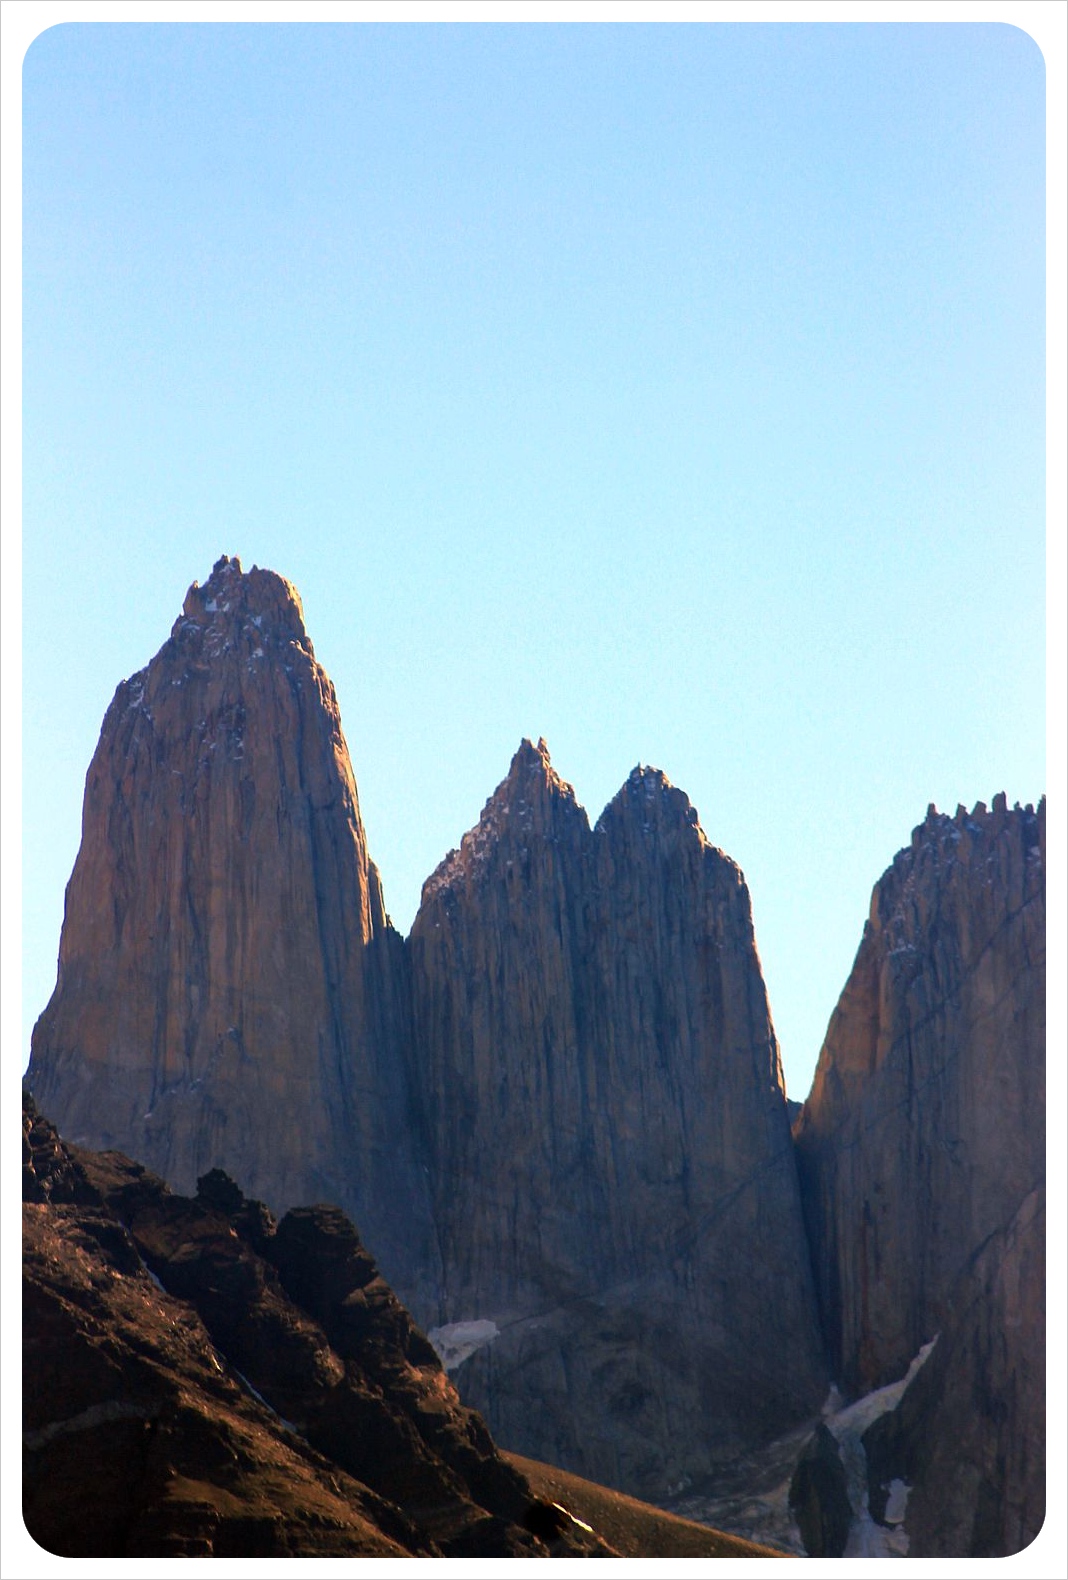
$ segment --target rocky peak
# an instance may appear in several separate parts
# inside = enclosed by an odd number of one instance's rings
[[[548,748],[543,737],[535,747],[528,738],[524,738],[512,759],[508,773],[486,805],[482,816],[502,820],[510,818],[518,828],[530,824],[536,805],[561,801],[573,807],[578,805],[573,787],[561,778],[552,765]]]
[[[388,926],[378,873],[370,860],[334,688],[314,656],[296,591],[282,577],[223,555],[203,587],[193,583],[171,635],[148,665],[117,689],[86,779],[82,843],[68,889],[56,991],[34,1030],[29,1084],[69,1133],[90,1145],[124,1147],[186,1190],[205,1169],[218,1164],[278,1210],[301,1200],[332,1200],[360,1216],[383,1263],[391,1265],[419,1217],[421,1176],[412,1159],[410,1105],[400,1052],[409,1026],[399,940]]]
[[[625,822],[648,834],[672,834],[685,836],[692,829],[701,848],[709,844],[701,827],[697,811],[685,793],[673,785],[661,769],[637,764],[598,820],[595,831],[602,833],[615,823]]]
[[[478,824],[464,835],[459,848],[451,850],[423,885],[421,904],[426,905],[437,896],[449,894],[466,885],[483,881],[497,859],[505,861],[528,857],[533,846],[546,839],[589,834],[588,818],[576,799],[573,787],[561,778],[553,768],[544,737],[535,745],[524,737],[512,760],[507,774],[484,805]]]
[[[228,626],[232,629],[252,628],[259,638],[297,642],[310,657],[315,655],[305,629],[301,600],[295,587],[275,572],[254,567],[243,574],[239,558],[224,555],[215,563],[208,581],[203,587],[195,580],[186,593],[182,612],[171,633],[177,641],[195,631]]]
[[[689,799],[655,769],[637,767],[593,829],[572,790],[552,769],[545,744],[524,741],[476,825],[428,883],[409,939],[417,1060],[435,1187],[435,1221],[445,1269],[437,1331],[485,1332],[486,1342],[462,1359],[466,1397],[488,1412],[494,1430],[519,1449],[629,1490],[660,1493],[708,1462],[817,1408],[825,1388],[777,1050],[753,941],[748,895],[737,868],[706,842]],[[759,1351],[762,1381],[742,1387],[742,1351]],[[727,1288],[718,1270],[743,1259],[748,1270],[744,1288]],[[753,1337],[772,1310],[776,1336]]]

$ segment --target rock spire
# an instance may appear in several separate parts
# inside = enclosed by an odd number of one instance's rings
[[[86,779],[81,846],[67,892],[56,989],[34,1032],[28,1081],[48,1116],[82,1145],[123,1148],[187,1192],[205,1170],[218,1164],[276,1209],[310,1201],[331,1200],[353,1213],[391,1275],[426,1251],[427,1218],[402,1058],[407,1019],[401,942],[388,923],[377,871],[368,856],[352,769],[333,686],[315,658],[295,589],[280,576],[222,556],[205,586],[191,585],[169,639],[146,668],[119,684]]]
[[[445,1278],[437,1321],[444,1330],[477,1320],[492,1337],[464,1363],[462,1386],[502,1440],[522,1451],[631,1490],[659,1493],[817,1409],[827,1388],[807,1264],[779,1058],[753,938],[749,896],[738,867],[707,841],[690,801],[656,769],[636,768],[593,829],[570,787],[554,772],[545,744],[524,741],[478,822],[427,882],[410,941],[416,1048]]]
[[[853,1396],[899,1376],[922,1346],[940,1335],[933,1357],[879,1447],[886,1475],[914,1486],[905,1523],[918,1553],[990,1556],[1017,1551],[1036,1535],[1044,1513],[1045,805],[1009,808],[1003,795],[949,818],[933,808],[877,884],[853,969],[828,1028],[811,1093],[795,1126],[805,1211],[823,1320],[835,1379]]]

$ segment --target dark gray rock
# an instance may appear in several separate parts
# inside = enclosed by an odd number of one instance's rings
[[[1041,1211],[1045,1163],[1045,806],[1009,809],[1000,795],[989,811],[982,805],[949,819],[933,810],[877,886],[854,967],[829,1026],[811,1093],[795,1126],[804,1205],[824,1326],[836,1381],[854,1398],[903,1375],[913,1356],[940,1332],[937,1351],[907,1393],[900,1419],[874,1429],[876,1491],[887,1483],[892,1460],[911,1487],[905,1529],[913,1555],[1008,1553],[1028,1543],[1042,1522],[1044,1229]]]
[[[739,868],[705,838],[689,800],[656,770],[636,769],[594,828],[540,745],[524,742],[477,825],[428,881],[410,940],[416,1046],[445,1279],[433,1327],[478,1322],[498,1332],[455,1372],[462,1393],[485,1412],[495,1435],[513,1449],[640,1494],[659,1496],[816,1412],[827,1385],[805,1250],[779,1057],[753,937],[749,897]]]
[[[852,1510],[847,1489],[846,1474],[835,1438],[824,1424],[820,1423],[801,1456],[791,1480],[789,1502],[809,1556],[838,1557],[844,1553],[852,1519]]]

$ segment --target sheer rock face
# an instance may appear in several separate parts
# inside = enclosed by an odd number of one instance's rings
[[[952,1284],[937,1345],[895,1411],[875,1423],[864,1436],[871,1508],[874,1518],[884,1519],[887,1493],[895,1481],[909,1490],[902,1523],[912,1556],[1007,1557],[1031,1544],[1045,1517],[1045,1189],[1039,1188],[1027,1195],[1007,1225],[988,1238]]]
[[[457,1381],[508,1446],[626,1489],[656,1494],[817,1409],[827,1389],[803,1236],[778,1052],[753,939],[749,897],[738,868],[705,839],[688,799],[655,770],[637,769],[592,830],[572,791],[552,770],[543,744],[524,743],[477,825],[427,882],[410,941],[415,1037],[443,1267],[438,1323],[493,1323],[499,1335],[462,1364]]]
[[[426,1204],[412,1155],[410,1105],[398,1052],[408,1031],[401,941],[388,924],[377,871],[368,858],[354,780],[333,687],[313,655],[296,590],[278,575],[222,557],[204,588],[193,583],[169,640],[149,665],[117,688],[86,780],[81,847],[67,892],[57,987],[35,1029],[28,1081],[38,1100],[72,1140],[98,1147],[121,1146],[186,1191],[207,1168],[219,1164],[274,1208],[325,1199],[354,1212],[391,1275],[428,1250]]]
[[[829,1026],[813,1086],[796,1128],[804,1200],[823,1318],[837,1379],[853,1394],[890,1381],[951,1316],[953,1283],[989,1238],[1003,1232],[1044,1177],[1045,913],[1045,806],[1009,810],[1000,796],[992,808],[929,816],[877,885],[853,971]],[[1034,1326],[1030,1311],[1006,1309],[1006,1320]],[[1040,1235],[1040,1219],[1031,1215],[1029,1233]]]

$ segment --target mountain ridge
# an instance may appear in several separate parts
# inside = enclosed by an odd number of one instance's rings
[[[285,579],[223,555],[203,589],[194,582],[164,647],[115,691],[87,777],[82,845],[68,889],[56,991],[35,1027],[28,1084],[74,1142],[123,1147],[183,1188],[217,1165],[276,1211],[306,1200],[334,1201],[357,1221],[391,1282],[508,1447],[622,1489],[663,1497],[782,1437],[816,1415],[832,1378],[853,1396],[899,1378],[942,1322],[964,1335],[962,1264],[1035,1191],[1043,1046],[1045,806],[1009,809],[1003,795],[949,819],[932,808],[880,882],[805,1105],[788,1105],[744,874],[704,833],[695,807],[661,770],[638,764],[592,823],[540,740],[524,738],[476,823],[428,876],[408,938],[392,928],[367,843],[335,691],[315,658],[297,592]],[[930,1373],[957,1410],[973,1386],[964,1337]],[[1034,1286],[1038,1213],[1003,1242]],[[982,1101],[938,1063],[939,1047],[980,1080]],[[1028,1327],[1023,1357],[1041,1342],[1041,1314]],[[1002,1492],[1028,1513],[1034,1504],[1018,1485]],[[1034,1435],[1032,1383],[1019,1418]],[[1009,1297],[993,1266],[982,1286]]]

